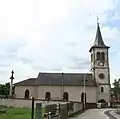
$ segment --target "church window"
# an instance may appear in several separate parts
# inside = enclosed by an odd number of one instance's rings
[[[101,61],[104,61],[105,59],[105,53],[103,52],[101,52]]]
[[[63,95],[63,100],[68,101],[69,100],[69,96],[67,92],[64,92]]]
[[[97,59],[99,62],[100,58],[100,52],[97,52]]]
[[[104,79],[104,74],[102,73],[100,73],[99,76],[100,79]]]
[[[28,88],[25,92],[25,99],[29,99],[29,91]]]
[[[49,101],[51,98],[51,93],[50,92],[46,92],[45,97],[45,99]]]
[[[105,92],[104,91],[104,88],[102,86],[101,88],[101,93]]]

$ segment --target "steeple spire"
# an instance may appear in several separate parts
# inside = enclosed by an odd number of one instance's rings
[[[103,41],[100,29],[99,24],[98,22],[97,24],[97,29],[95,41],[93,45],[94,46],[106,46]]]
[[[99,24],[99,19],[97,15],[97,30],[95,40],[93,45],[90,49],[89,51],[92,51],[90,50],[94,47],[100,48],[101,47],[104,48],[102,47],[106,48],[110,48],[109,47],[105,45],[102,37]]]

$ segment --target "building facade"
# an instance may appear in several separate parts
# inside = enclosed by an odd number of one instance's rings
[[[109,61],[109,57],[108,53],[109,47],[104,44],[101,33],[100,28],[98,23],[97,25],[97,29],[95,41],[93,45],[90,49],[89,51],[91,54],[91,72],[90,74],[84,73],[39,73],[38,77],[36,78],[32,78],[19,82],[15,84],[15,93],[16,93],[15,97],[18,98],[26,98],[34,97],[38,99],[57,100],[64,100],[69,101],[67,100],[83,102],[84,101],[91,103],[104,102],[109,102],[110,98],[110,76]]]

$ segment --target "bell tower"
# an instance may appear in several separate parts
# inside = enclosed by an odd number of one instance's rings
[[[97,30],[95,40],[93,45],[90,49],[89,51],[91,54],[91,67],[93,75],[94,80],[96,80],[98,86],[97,89],[97,101],[99,102],[103,101],[108,102],[110,101],[110,75],[109,60],[108,51],[110,47],[106,46],[104,43],[101,33],[99,23],[97,23]]]

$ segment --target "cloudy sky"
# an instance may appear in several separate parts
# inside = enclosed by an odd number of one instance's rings
[[[93,43],[95,38],[96,30],[96,21],[98,15],[100,19],[100,25],[102,34],[105,44],[111,47],[109,51],[110,60],[111,76],[111,81],[116,78],[119,78],[119,73],[120,69],[119,65],[120,61],[120,8],[120,0],[1,0],[0,3],[0,83],[4,83],[10,81],[9,78],[13,69],[15,72],[15,78],[14,82],[20,81],[30,77],[37,77],[38,73],[41,72],[88,72],[90,68],[90,57],[89,50]]]

